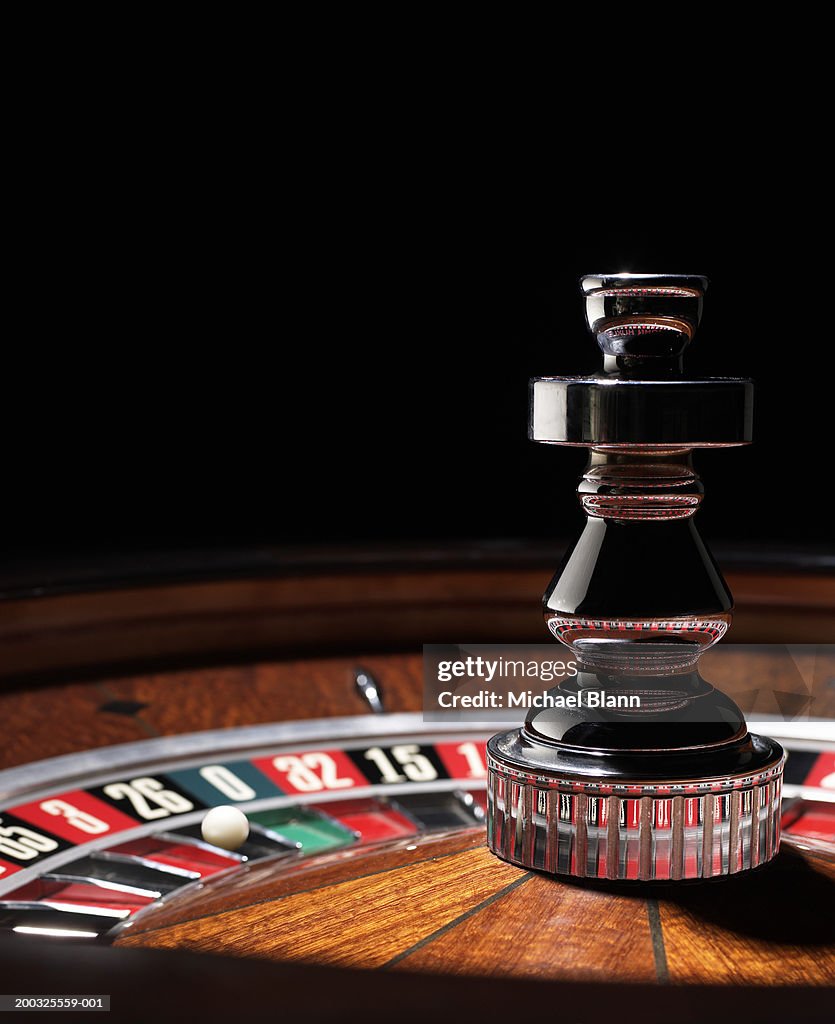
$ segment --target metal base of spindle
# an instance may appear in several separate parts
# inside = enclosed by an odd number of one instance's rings
[[[519,729],[492,737],[488,744],[488,845],[495,855],[514,864],[552,874],[583,878],[634,881],[706,879],[733,874],[758,867],[774,857],[779,847],[781,786],[785,756],[781,746],[769,739],[749,734],[735,741],[702,751],[622,751],[611,757],[596,751],[592,756],[601,772],[596,778],[590,774],[590,752],[559,745],[539,746]]]

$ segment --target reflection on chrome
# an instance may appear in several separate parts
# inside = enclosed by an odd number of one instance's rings
[[[11,930],[16,933],[41,936],[64,938],[96,938],[98,933],[78,930],[40,927],[30,926],[16,926]]]

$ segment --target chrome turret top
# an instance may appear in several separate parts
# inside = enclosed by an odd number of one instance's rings
[[[531,381],[531,414],[529,436],[539,442],[604,448],[623,445],[659,448],[699,448],[750,443],[752,435],[753,385],[749,379],[724,377],[689,379],[684,375],[683,357],[700,323],[707,277],[693,275],[625,274],[596,274],[581,278],[587,324],[603,354],[603,371],[583,377],[540,377]]]

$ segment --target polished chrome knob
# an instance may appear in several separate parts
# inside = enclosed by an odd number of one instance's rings
[[[580,280],[585,300],[587,324],[604,354],[604,371],[611,372],[673,373],[681,371],[681,357],[692,340],[701,319],[703,295],[708,285],[707,277],[690,275],[616,274],[612,275],[587,275]]]

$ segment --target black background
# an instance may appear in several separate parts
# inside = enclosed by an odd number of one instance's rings
[[[582,452],[532,444],[526,439],[527,381],[531,375],[585,373],[600,366],[599,352],[585,329],[577,278],[588,271],[699,272],[710,277],[703,322],[685,365],[693,374],[753,376],[757,382],[754,446],[696,453],[707,491],[699,522],[707,538],[771,545],[832,543],[831,506],[821,487],[830,470],[832,388],[828,381],[825,278],[811,269],[829,255],[814,221],[814,205],[773,207],[675,190],[656,203],[553,188],[546,198],[466,183],[426,185],[418,176],[393,183],[347,174],[337,190],[316,182],[299,192],[235,189],[221,195],[190,179],[159,190],[131,177],[129,188],[53,196],[30,241],[19,277],[22,316],[5,351],[2,420],[5,454],[2,530],[6,557],[187,547],[512,537],[565,538],[582,522],[574,489],[585,459]]]

